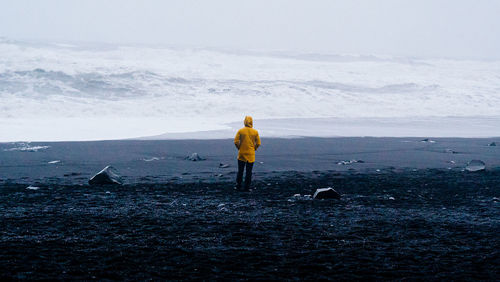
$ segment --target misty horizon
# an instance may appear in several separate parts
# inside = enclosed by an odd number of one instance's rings
[[[345,52],[323,51],[305,50],[283,49],[248,48],[240,47],[192,45],[160,43],[122,42],[90,41],[54,39],[13,38],[4,36],[0,36],[0,41],[21,45],[25,44],[30,46],[45,45],[55,47],[82,49],[80,50],[93,49],[104,50],[125,47],[139,47],[155,49],[188,50],[205,50],[230,54],[260,56],[279,57],[289,57],[296,59],[310,61],[324,61],[341,59],[350,60],[381,60],[379,61],[398,59],[411,61],[416,60],[438,59],[449,60],[464,61],[468,60],[473,61],[488,61],[495,62],[500,61],[500,55],[498,58],[469,56],[452,56],[410,55],[382,53],[361,53]]]
[[[498,35],[500,20],[496,15],[500,14],[500,2],[488,1],[418,1],[402,3],[398,1],[322,1],[302,2],[298,1],[248,2],[220,1],[140,1],[68,1],[32,1],[0,2],[0,36],[9,39],[36,42],[85,43],[101,43],[117,45],[137,45],[188,48],[213,48],[244,51],[248,50],[268,52],[278,51],[301,53],[369,55],[425,58],[500,59],[500,39]]]

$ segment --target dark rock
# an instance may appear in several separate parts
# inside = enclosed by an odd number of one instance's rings
[[[121,185],[123,182],[120,176],[115,168],[111,166],[106,166],[105,168],[95,175],[89,180],[89,184],[91,185],[108,184],[116,184]]]
[[[331,187],[326,187],[328,188],[321,188],[317,189],[313,196],[314,199],[340,199],[341,195]]]
[[[185,157],[186,160],[195,161],[201,161],[206,159],[201,157],[197,154],[199,153],[194,153],[189,156]]]
[[[495,142],[491,142],[488,146],[496,146],[496,143]]]
[[[470,172],[482,171],[485,170],[485,164],[483,161],[479,160],[471,160],[467,165],[465,169]]]
[[[219,168],[227,168],[230,166],[228,164],[220,163],[219,166]]]

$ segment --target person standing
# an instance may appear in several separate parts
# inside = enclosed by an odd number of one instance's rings
[[[241,189],[242,185],[242,181],[244,169],[246,169],[245,182],[245,191],[250,189],[252,174],[253,165],[255,161],[255,152],[261,144],[260,138],[257,130],[253,129],[253,120],[251,116],[246,116],[244,120],[244,128],[239,129],[234,139],[234,143],[237,149],[239,150],[238,155],[238,171],[236,181],[236,189]]]

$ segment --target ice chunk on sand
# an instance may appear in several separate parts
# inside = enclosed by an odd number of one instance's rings
[[[328,188],[321,188],[317,189],[313,196],[314,199],[340,199],[340,194],[332,188],[330,187],[326,187]]]
[[[465,169],[470,172],[473,172],[485,170],[485,164],[483,161],[479,160],[471,160],[467,165]]]
[[[123,182],[121,176],[120,176],[115,168],[111,166],[106,166],[105,168],[95,175],[89,180],[89,184],[91,185],[106,184],[117,184],[121,185]]]
[[[354,160],[350,160],[340,161],[336,163],[339,165],[348,165],[356,163],[364,163],[364,161],[362,160],[358,160],[352,159]]]
[[[194,153],[189,156],[185,157],[186,160],[195,161],[201,161],[206,159],[201,157],[197,154],[199,153]]]
[[[142,160],[146,162],[157,161],[161,159],[158,157],[152,157],[150,158],[143,158]]]

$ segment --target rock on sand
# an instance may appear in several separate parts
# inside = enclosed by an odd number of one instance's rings
[[[313,196],[314,199],[340,199],[340,194],[332,188],[330,187],[326,187],[328,188],[321,188],[317,189]]]
[[[121,185],[123,182],[121,176],[120,176],[115,168],[111,166],[106,166],[105,168],[95,175],[89,180],[89,184],[91,185],[108,184],[116,184]]]
[[[189,156],[185,157],[186,160],[195,161],[201,161],[206,159],[201,157],[197,154],[199,153],[194,153]]]
[[[465,169],[470,172],[473,172],[485,170],[485,164],[483,161],[479,160],[471,160],[467,165]]]

